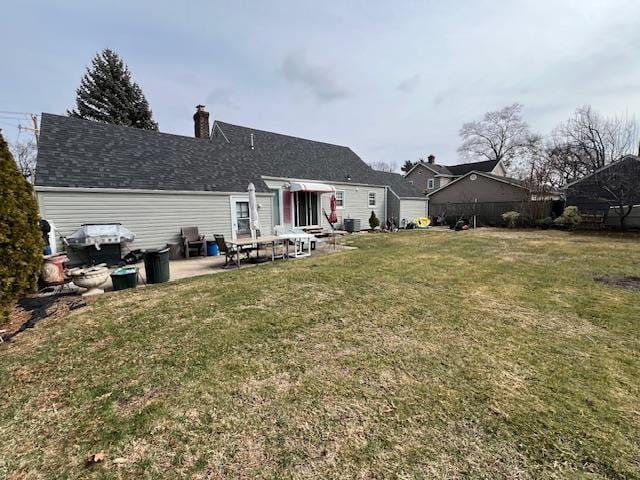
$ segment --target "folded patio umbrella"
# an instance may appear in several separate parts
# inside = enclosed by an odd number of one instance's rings
[[[253,183],[248,184],[249,202],[249,208],[250,226],[251,230],[257,231],[261,229],[259,220],[258,211],[257,200],[255,192],[255,187]]]
[[[337,202],[335,194],[331,196],[330,203],[330,214],[328,218],[329,223],[333,224],[337,223]]]

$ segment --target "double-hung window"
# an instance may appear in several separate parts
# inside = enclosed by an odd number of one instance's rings
[[[434,189],[434,180],[433,178],[429,178],[427,181],[427,189],[431,190]]]
[[[345,192],[341,190],[336,190],[335,194],[336,200],[336,206],[339,210],[345,207]]]
[[[376,205],[376,192],[369,192],[368,195],[368,206],[369,208],[377,206]]]

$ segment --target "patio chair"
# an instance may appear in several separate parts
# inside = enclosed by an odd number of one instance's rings
[[[237,250],[235,247],[231,247],[227,244],[223,235],[214,234],[214,239],[218,247],[220,253],[225,253],[225,266],[228,266],[229,263],[229,259],[234,260],[234,256],[237,254]],[[244,253],[248,257],[248,253],[245,249],[240,249],[240,253]]]
[[[195,250],[197,255],[206,256],[206,243],[205,236],[199,234],[198,227],[183,227],[181,230],[182,247],[184,251],[185,257],[187,260],[190,256],[191,250]]]

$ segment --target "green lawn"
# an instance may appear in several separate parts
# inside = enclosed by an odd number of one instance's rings
[[[106,296],[63,319],[46,320],[0,347],[0,478],[475,478],[640,478],[640,292],[598,284],[592,278],[599,274],[640,275],[640,237],[570,234],[562,232],[480,230],[473,232],[409,232],[392,235],[366,235],[349,240],[360,249],[325,257],[272,264]],[[107,460],[91,467],[83,465],[88,454],[104,451]]]

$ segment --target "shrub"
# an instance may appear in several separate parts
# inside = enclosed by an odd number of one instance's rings
[[[543,229],[549,229],[554,223],[554,221],[552,217],[545,217],[547,218],[540,219],[536,221],[537,226]]]
[[[557,217],[553,223],[558,226],[562,226],[573,229],[580,223],[582,219],[579,214],[578,208],[575,206],[567,206],[564,210],[561,216]]]
[[[369,224],[371,229],[374,229],[380,225],[380,221],[375,214],[374,210],[373,212],[372,210],[371,215],[369,218]]]
[[[457,222],[459,217],[455,215],[446,215],[444,218],[444,225],[454,226]]]
[[[507,227],[510,228],[514,228],[516,225],[521,214],[515,211],[509,211],[504,213],[501,216],[502,218],[505,222]]]
[[[36,201],[31,186],[21,174],[1,134],[0,136],[0,189],[2,193],[2,200],[0,204],[0,256],[2,260],[0,264],[0,317],[4,317],[7,311],[7,307],[20,296],[33,289],[41,266],[43,244],[38,222],[38,211]]]

